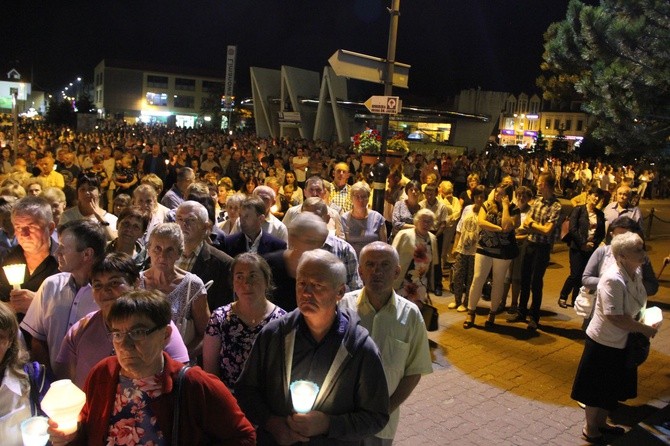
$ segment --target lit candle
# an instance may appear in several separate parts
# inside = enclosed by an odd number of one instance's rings
[[[12,265],[8,265],[3,267],[5,274],[9,284],[12,285],[15,290],[19,290],[24,281],[25,276],[25,272],[26,264],[14,264]]]
[[[85,403],[86,399],[86,394],[82,391],[68,379],[63,379],[52,383],[41,403],[42,410],[54,421],[58,424],[58,429],[67,435],[76,432],[79,414]]]
[[[298,380],[291,383],[290,388],[293,406],[294,410],[298,413],[307,413],[312,410],[312,407],[315,401],[319,391],[319,386],[312,382],[304,380]]]

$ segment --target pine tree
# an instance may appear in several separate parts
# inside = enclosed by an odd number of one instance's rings
[[[583,109],[596,118],[596,127],[591,129],[593,137],[621,149],[657,148],[668,141],[670,134],[670,2],[666,0],[602,0],[598,6],[588,6],[578,0],[570,0],[565,21],[551,24],[545,34],[545,51],[541,67],[545,74],[538,79],[538,85],[544,89],[544,99],[562,102],[573,100],[576,94],[584,100]]]

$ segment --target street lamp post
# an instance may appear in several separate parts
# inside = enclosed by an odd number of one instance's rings
[[[374,177],[373,182],[373,199],[372,206],[375,211],[383,214],[384,201],[384,197],[386,186],[386,180],[390,171],[389,167],[386,163],[386,156],[390,114],[384,114],[382,122],[382,137],[379,160],[373,168],[372,172]],[[399,14],[400,0],[392,0],[391,7],[389,10],[390,18],[388,45],[386,63],[386,73],[384,81],[384,96],[392,96],[396,46]]]

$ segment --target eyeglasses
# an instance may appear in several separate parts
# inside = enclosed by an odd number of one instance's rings
[[[127,335],[132,342],[140,342],[144,341],[147,337],[149,335],[164,327],[165,326],[156,326],[150,329],[141,329],[139,328],[123,332],[121,331],[112,331],[107,334],[108,338],[114,343],[121,343]]]

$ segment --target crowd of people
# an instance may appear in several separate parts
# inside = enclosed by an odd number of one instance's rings
[[[625,262],[637,240],[616,249],[617,227],[639,228],[641,216],[636,200],[664,193],[655,172],[593,164],[503,153],[463,155],[409,153],[388,175],[383,210],[373,211],[371,169],[344,145],[302,140],[261,138],[210,131],[122,125],[84,134],[44,126],[24,128],[15,149],[1,132],[0,195],[0,259],[2,265],[25,264],[25,277],[18,287],[0,270],[0,345],[6,345],[2,367],[3,384],[15,379],[25,391],[27,378],[18,365],[27,357],[45,365],[50,379],[70,379],[88,395],[78,431],[67,435],[51,422],[52,444],[122,443],[132,435],[145,443],[161,439],[176,445],[209,441],[239,444],[391,444],[398,424],[399,407],[432,366],[422,313],[432,294],[442,297],[447,281],[454,297],[448,308],[465,314],[464,328],[473,327],[479,299],[486,296],[491,302],[485,328],[494,329],[497,315],[507,310],[509,323],[524,323],[530,332],[539,329],[544,274],[563,226],[570,246],[570,272],[557,302],[565,308],[576,296],[602,242],[613,240],[612,260],[631,278],[651,268],[642,256]],[[656,331],[633,320],[639,306],[605,307],[599,300],[587,335],[590,339],[572,395],[588,406],[584,437],[595,442],[618,431],[605,423],[612,397],[581,391],[599,371],[588,367],[600,353],[600,343],[619,350],[623,334],[635,330],[652,337]],[[316,383],[320,389],[311,410],[297,414],[291,402],[291,383],[304,380]],[[0,431],[30,414],[30,394],[18,390]],[[572,199],[574,208],[564,225],[559,195]],[[609,342],[608,322],[617,326],[616,340]],[[655,289],[640,289],[639,305]],[[10,444],[21,444],[16,428]],[[606,270],[596,268],[596,276],[606,276]],[[618,367],[614,354],[607,364]]]

